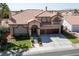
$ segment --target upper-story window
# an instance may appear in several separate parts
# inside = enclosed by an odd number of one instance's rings
[[[43,22],[47,22],[47,19],[45,18],[41,18],[42,23]]]
[[[60,24],[61,20],[59,17],[57,17],[53,19],[53,24]]]
[[[51,21],[51,19],[47,17],[43,17],[45,18],[41,18],[41,22],[46,23],[52,22]]]

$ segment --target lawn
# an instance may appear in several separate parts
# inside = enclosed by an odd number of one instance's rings
[[[69,39],[73,44],[79,43],[79,38],[72,35],[64,31],[63,34],[63,35]]]
[[[13,39],[11,39],[8,44],[8,48],[9,50],[14,49],[16,50],[17,49],[30,48],[32,48],[32,43],[30,39],[21,38],[20,40],[15,38]],[[22,39],[22,40],[21,41],[21,39]]]

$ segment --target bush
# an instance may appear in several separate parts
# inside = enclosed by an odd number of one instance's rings
[[[42,42],[41,38],[39,36],[38,38],[38,42]]]
[[[41,46],[42,45],[42,41],[41,37],[38,37],[38,42]]]
[[[33,37],[30,37],[32,43],[34,43],[34,41]]]
[[[27,48],[29,47],[25,44],[22,44],[18,46],[23,49],[25,48]]]
[[[12,35],[15,36],[13,37],[20,40],[25,39],[30,39],[30,37],[28,33],[26,34],[16,35]]]

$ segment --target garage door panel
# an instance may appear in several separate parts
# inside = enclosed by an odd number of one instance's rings
[[[79,32],[79,26],[78,25],[74,25],[73,27],[72,25],[72,31],[77,32]]]
[[[57,29],[42,29],[41,32],[41,34],[56,34],[60,31]]]

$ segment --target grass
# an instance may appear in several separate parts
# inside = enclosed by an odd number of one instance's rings
[[[12,50],[21,49],[27,48],[25,49],[32,48],[32,43],[30,39],[23,38],[19,39],[21,38],[17,39],[19,38],[16,39],[17,38],[11,39],[8,44],[8,50],[14,49]],[[22,40],[21,41],[21,39],[22,39]]]
[[[23,45],[25,45],[29,48],[33,47],[32,46],[31,40],[22,40],[20,41],[12,40],[12,42],[10,42],[18,46]]]
[[[63,35],[69,39],[73,44],[79,43],[79,38],[75,36],[73,36],[72,34],[68,34],[70,33],[64,31],[63,34]]]

